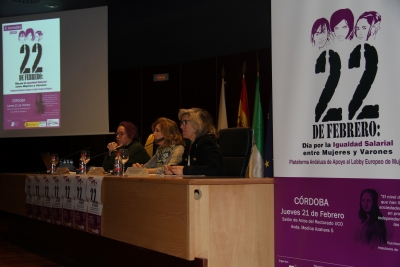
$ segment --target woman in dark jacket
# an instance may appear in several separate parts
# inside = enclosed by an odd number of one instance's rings
[[[222,157],[216,142],[216,129],[213,124],[213,120],[210,114],[205,110],[198,108],[192,108],[190,109],[180,109],[178,116],[180,121],[183,138],[188,139],[182,158],[182,162],[177,166],[165,165],[164,169],[166,174],[187,175],[196,175],[219,176],[223,175],[223,168]]]

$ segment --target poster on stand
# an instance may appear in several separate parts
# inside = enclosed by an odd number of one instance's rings
[[[62,175],[55,175],[52,177],[54,186],[53,186],[51,191],[50,189],[50,194],[53,199],[54,199],[52,208],[53,222],[53,223],[57,225],[61,225],[62,223],[62,200],[63,200],[61,192],[63,188],[64,182],[64,178],[63,180]]]
[[[88,231],[93,234],[102,235],[102,213],[103,205],[101,201],[101,189],[102,183],[104,176],[90,176],[87,183],[86,190],[86,198],[89,201],[88,206]]]
[[[63,208],[62,213],[63,217],[62,222],[63,220],[63,225],[69,227],[74,227],[74,211],[75,207],[74,205],[75,203],[73,197],[73,192],[77,190],[73,189],[76,187],[75,180],[75,175],[66,175],[62,176],[62,178],[64,180],[63,184],[62,197],[62,204]]]
[[[76,189],[74,192],[73,196],[75,204],[74,203],[75,208],[74,215],[74,222],[75,228],[83,231],[87,231],[87,214],[88,202],[86,198],[86,188],[88,177],[89,176],[83,175],[77,175],[75,178]]]
[[[275,266],[357,266],[370,267],[381,266],[396,267],[400,261],[400,153],[400,125],[395,114],[400,114],[400,91],[397,87],[400,82],[400,53],[396,53],[400,44],[400,31],[396,30],[400,22],[400,1],[371,1],[271,0],[272,44],[272,63],[274,135],[275,219]]]
[[[27,175],[25,179],[25,184],[26,202],[26,214],[28,218],[33,218],[33,190],[34,176],[32,175]]]

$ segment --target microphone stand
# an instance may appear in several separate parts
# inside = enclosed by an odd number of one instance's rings
[[[91,148],[90,147],[86,147],[82,149],[72,153],[68,155],[61,158],[60,158],[59,162],[60,161],[66,158],[74,155],[79,153],[83,150],[87,150]]]
[[[163,138],[165,137],[161,137],[161,138],[155,140],[151,143],[148,144],[143,147],[145,147],[155,144],[165,139]]]

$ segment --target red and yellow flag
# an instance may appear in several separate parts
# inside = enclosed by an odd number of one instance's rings
[[[250,119],[249,114],[248,101],[246,85],[244,76],[243,74],[242,83],[242,88],[240,100],[239,105],[238,117],[237,122],[237,127],[250,127]]]

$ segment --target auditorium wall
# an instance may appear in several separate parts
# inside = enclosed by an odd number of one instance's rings
[[[246,70],[245,74],[249,103],[250,112],[252,115],[257,71],[257,57],[260,65],[260,92],[264,116],[266,120],[272,84],[271,71],[271,48],[257,50],[193,61],[167,65],[131,69],[115,70],[109,72],[109,115],[110,135],[105,135],[10,138],[1,138],[1,163],[0,172],[31,172],[44,171],[45,167],[40,157],[40,152],[58,153],[61,158],[85,148],[90,147],[92,157],[102,153],[106,151],[106,144],[114,139],[113,133],[116,129],[120,121],[127,120],[131,121],[139,128],[142,144],[151,132],[151,125],[154,120],[162,116],[178,121],[177,116],[179,108],[199,107],[208,110],[216,121],[218,114],[222,77],[221,72],[223,66],[225,71],[225,80],[226,106],[228,117],[228,127],[235,127],[237,116],[239,100],[242,87],[241,82],[243,65],[246,61]],[[169,81],[153,82],[153,74],[169,73]],[[93,166],[101,166],[102,156],[93,158],[88,165]],[[76,165],[79,156],[77,152],[70,157]],[[93,103],[88,103],[88,107],[96,104],[95,97]],[[86,127],[90,127],[90,120]]]

